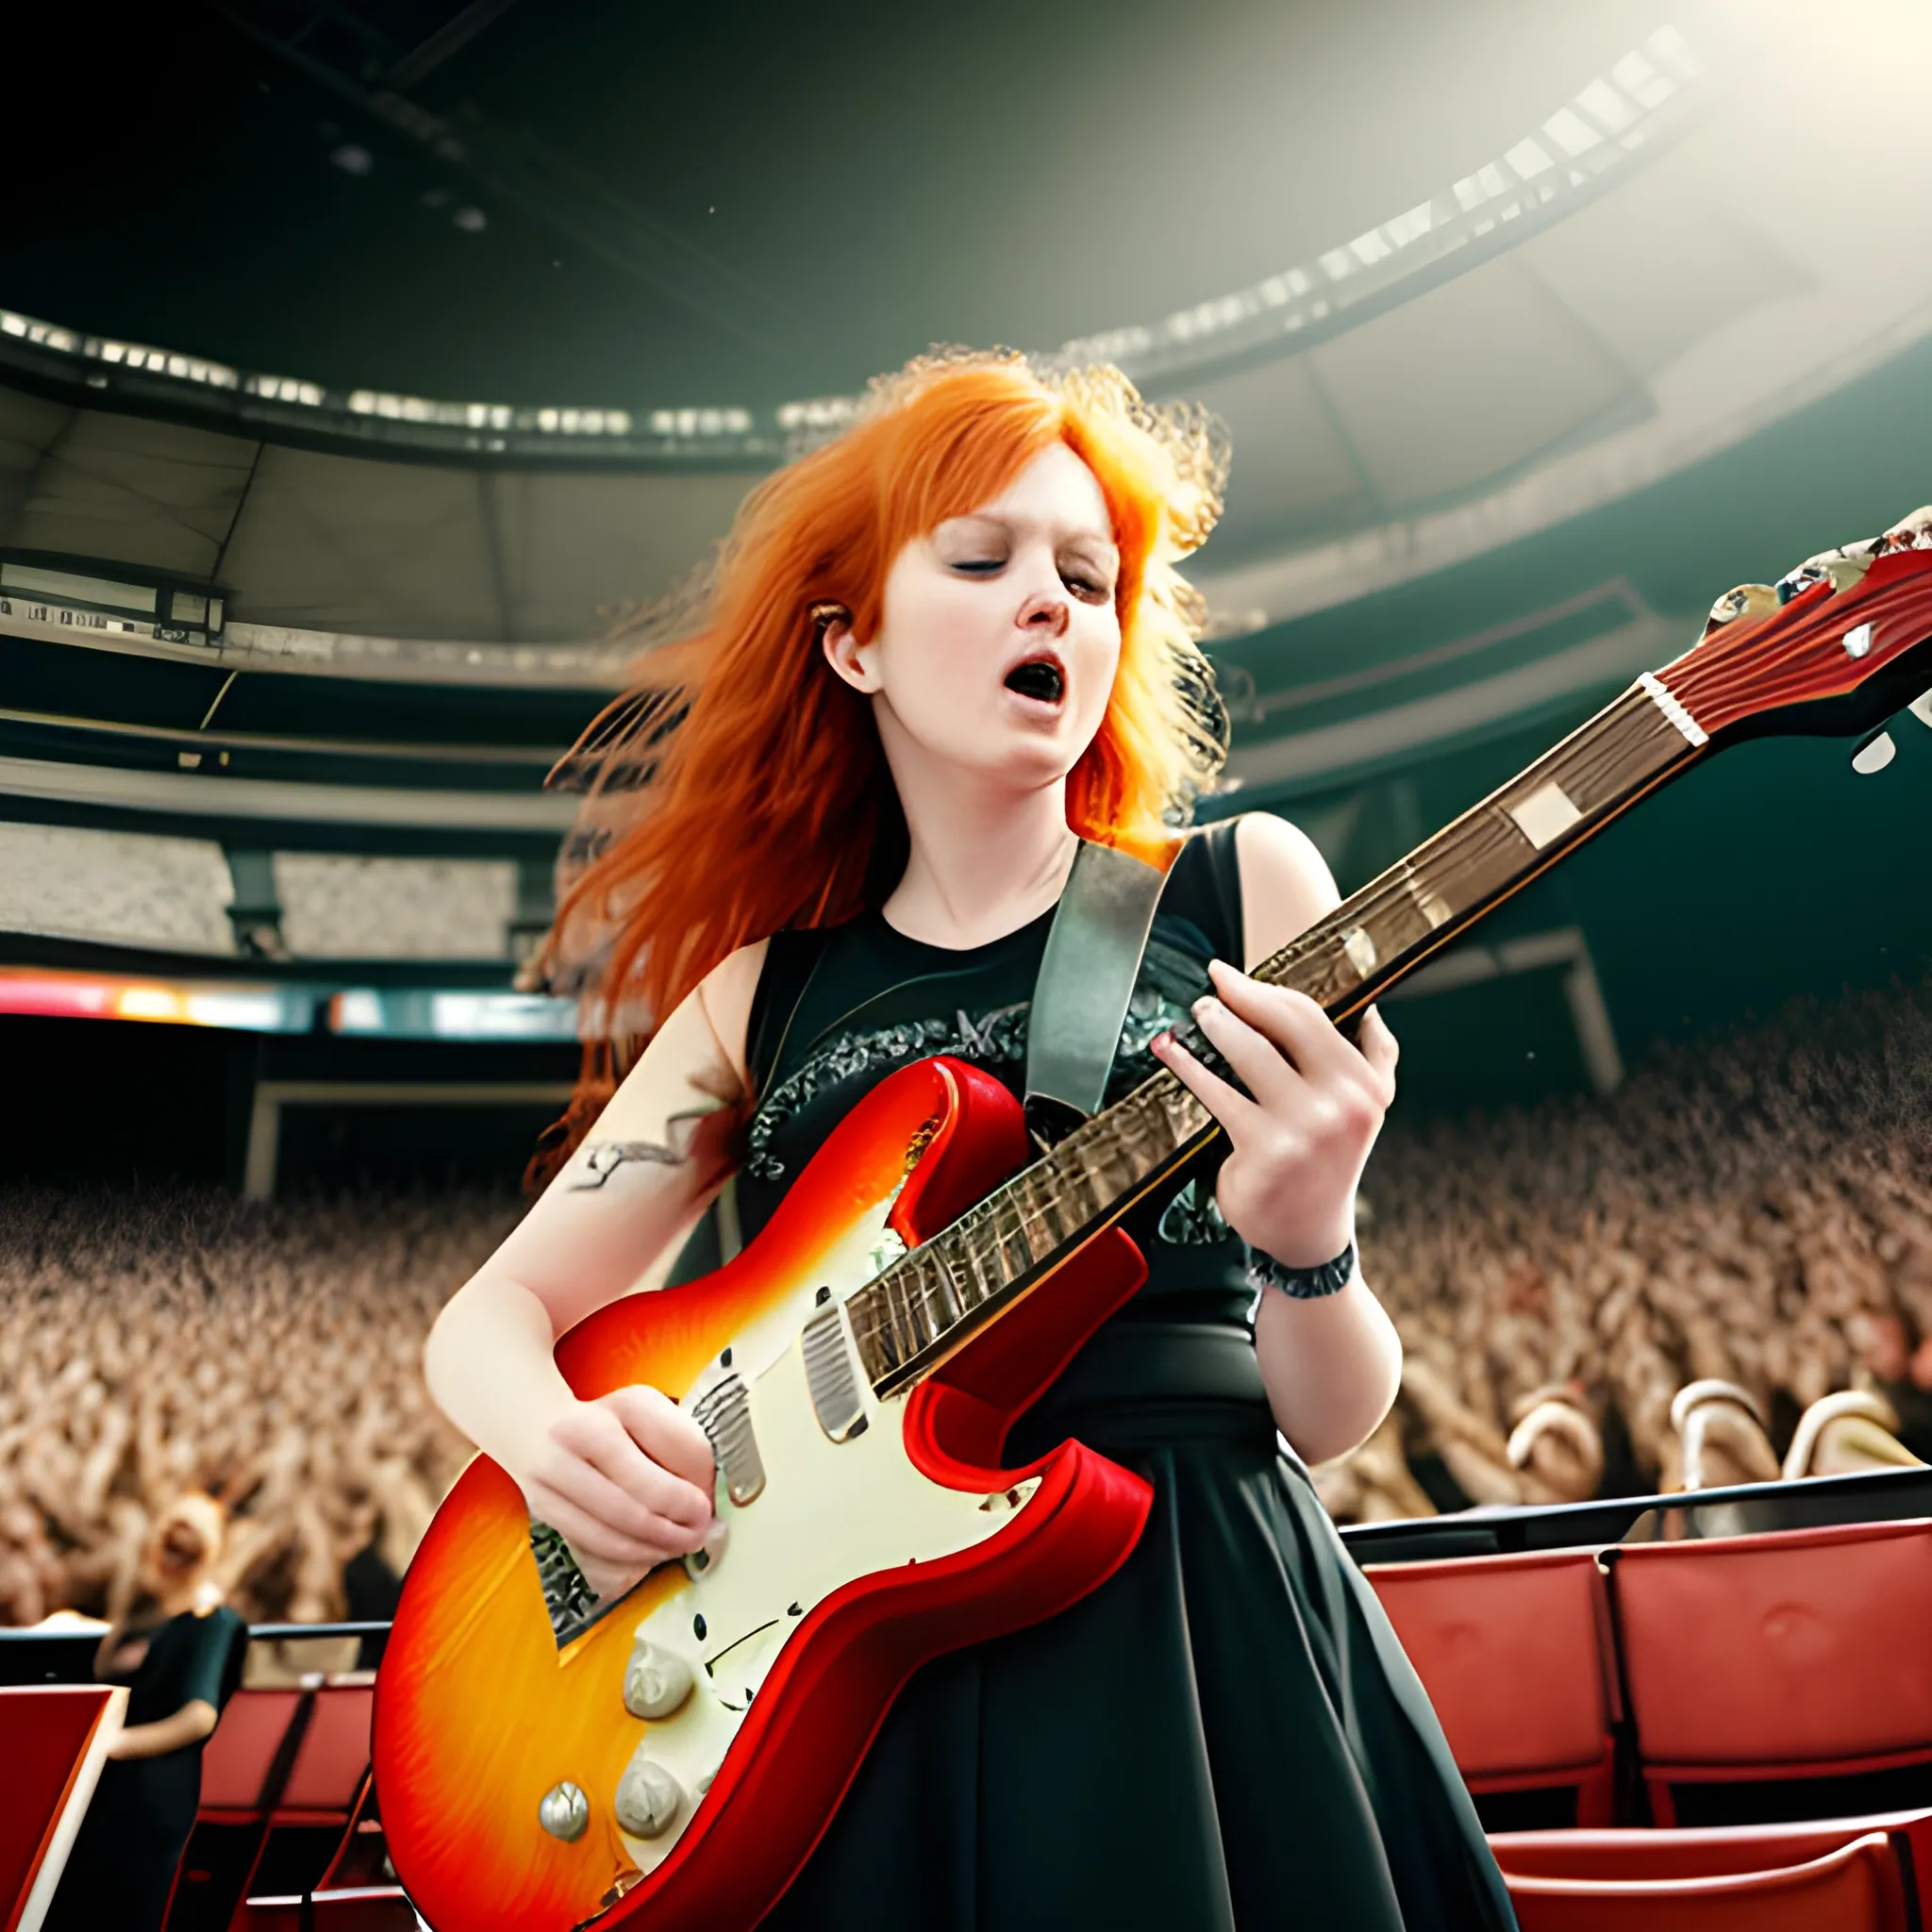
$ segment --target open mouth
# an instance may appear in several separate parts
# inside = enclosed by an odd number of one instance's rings
[[[164,1533],[159,1553],[163,1564],[171,1569],[190,1569],[206,1555],[206,1545],[200,1535],[188,1525],[176,1524],[169,1527]]]
[[[1014,668],[1004,680],[1006,688],[1030,699],[1051,705],[1058,705],[1064,695],[1065,680],[1063,670],[1057,661],[1048,657],[1026,660]]]

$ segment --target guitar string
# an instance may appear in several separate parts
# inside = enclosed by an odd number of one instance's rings
[[[1000,1212],[1005,1208],[1033,1266],[1035,1231],[1048,1234],[1048,1254],[1070,1239],[1042,1226],[1048,1216],[1070,1206],[1068,1183],[1084,1189],[1094,1177],[1087,1167],[1042,1190],[1041,1185],[1062,1156],[1080,1152],[1071,1136],[1045,1159],[1031,1164],[912,1252],[926,1258],[917,1265],[908,1253],[860,1291],[869,1309],[876,1288],[889,1311],[914,1329],[932,1329],[928,1343],[942,1338],[971,1308],[948,1319],[934,1320],[934,1291],[955,1285],[948,1248],[968,1265],[977,1292],[974,1307],[1020,1277],[1000,1249],[1010,1237],[1000,1232]],[[1522,833],[1500,821],[1505,812],[1494,792],[1461,819],[1452,823],[1255,970],[1281,984],[1295,967],[1334,949],[1351,925],[1366,926],[1398,899],[1416,899],[1416,874],[1424,866],[1469,874],[1496,857],[1513,853]],[[1520,789],[1544,770],[1587,795],[1606,774],[1644,752],[1654,725],[1672,730],[1641,689],[1624,692],[1499,791]],[[1095,1123],[1158,1105],[1147,1090],[1161,1080],[1183,1085],[1164,1069],[1099,1117]],[[990,1291],[981,1237],[990,1231],[995,1251],[990,1258],[999,1283]],[[1114,1150],[1137,1180],[1141,1176],[1134,1147],[1118,1143]],[[1120,1142],[1120,1127],[1091,1138]],[[927,1261],[937,1277],[930,1287],[920,1278]],[[1591,810],[1592,815],[1619,802],[1614,795]],[[1396,962],[1427,934],[1391,956]],[[1174,1150],[1171,1145],[1156,1155],[1156,1164]]]
[[[1330,913],[1309,932],[1257,967],[1257,975],[1280,985],[1298,967],[1334,949],[1352,926],[1366,926],[1399,898],[1417,899],[1417,874],[1425,867],[1467,874],[1512,848],[1515,841],[1498,820],[1506,811],[1493,792],[1463,820],[1445,827]],[[1666,720],[1651,710],[1648,691],[1630,689],[1500,790],[1507,792],[1542,772],[1586,795],[1606,774],[1651,748],[1642,741]],[[1009,1208],[1014,1227],[1033,1262],[1033,1229],[1068,1203],[1065,1186],[1041,1187],[1071,1138],[1046,1160],[1035,1162],[916,1251],[922,1253],[948,1240],[973,1266],[976,1287],[985,1288],[975,1224],[991,1224],[996,1244],[1009,1239],[999,1232],[1000,1208]],[[1740,685],[1748,681],[1759,700],[1783,701],[1786,693],[1773,682],[1802,670],[1802,658],[1817,647],[1812,626],[1779,640],[1782,648],[1751,667],[1721,658],[1705,666],[1687,663],[1674,693],[1680,704],[1729,708]],[[1163,1080],[1177,1088],[1183,1084],[1163,1070],[1098,1118],[1102,1121],[1156,1104],[1148,1090]],[[1674,758],[1641,772],[1642,780],[1661,776],[1684,751],[1673,744]],[[915,1284],[894,1280],[904,1263],[882,1273],[877,1285],[889,1289]],[[932,1255],[940,1281],[951,1284],[951,1271],[943,1255]],[[993,1256],[1004,1287],[1013,1280],[1002,1253]],[[1590,810],[1592,817],[1621,802],[1615,794]],[[1120,1144],[1116,1149],[1134,1170],[1134,1149]],[[1091,1170],[1067,1177],[1076,1185],[1092,1181]],[[1392,956],[1397,963],[1425,934]],[[1118,1128],[1093,1138],[1121,1141]],[[930,1292],[921,1290],[919,1299],[930,1315]],[[935,1341],[956,1324],[936,1325]],[[1024,1195],[1029,1190],[1037,1199],[1030,1208]]]

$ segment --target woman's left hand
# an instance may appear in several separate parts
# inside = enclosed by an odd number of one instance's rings
[[[1355,1197],[1362,1172],[1395,1091],[1396,1041],[1373,1006],[1362,1014],[1358,1047],[1343,1036],[1314,999],[1297,991],[1262,984],[1219,960],[1209,967],[1216,992],[1195,1003],[1194,1022],[1247,1089],[1246,1094],[1211,1072],[1169,1035],[1155,1042],[1156,1054],[1220,1122],[1231,1146],[1219,1175],[1216,1196],[1222,1214],[1244,1240],[1290,1268],[1313,1267],[1335,1258],[1353,1240]]]

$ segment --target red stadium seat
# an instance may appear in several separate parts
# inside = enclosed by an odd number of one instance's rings
[[[1515,1557],[1487,1557],[1366,1567],[1366,1571],[1438,1713],[1458,1767],[1474,1794],[1566,1787],[1575,1790],[1578,1824],[1607,1824],[1613,1816],[1613,1725],[1620,1713],[1602,1574],[1592,1552],[1574,1551]]]
[[[1932,1761],[1932,1524],[1921,1521],[1835,1526],[1709,1541],[1629,1546],[1617,1553],[1610,1582],[1636,1736],[1657,1823],[1674,1823],[1673,1786],[1846,1774]]]
[[[231,1697],[203,1752],[200,1819],[214,1824],[249,1824],[258,1822],[268,1776],[305,1693],[292,1690],[242,1690]]]
[[[370,1766],[374,1688],[366,1684],[326,1685],[314,1692],[311,1712],[287,1781],[271,1818],[272,1825],[344,1825]]]
[[[23,1922],[31,1899],[36,1924],[43,1912],[99,1774],[108,1737],[118,1726],[127,1693],[116,1686],[39,1686],[0,1689],[0,1738],[5,1738],[5,1805],[0,1807],[0,1927],[9,1932]]]
[[[1524,1877],[1646,1880],[1738,1874],[1802,1865],[1874,1832],[1886,1832],[1918,1903],[1921,1924],[1932,1924],[1932,1808],[1845,1819],[1700,1828],[1537,1831],[1490,1834],[1489,1843],[1504,1872]]]
[[[254,1844],[230,1926],[241,1926],[258,1895],[296,1894],[324,1882],[327,1874],[340,1864],[352,1816],[369,1774],[374,1690],[371,1682],[330,1683],[291,1694],[304,1704],[300,1732],[277,1790],[267,1793],[260,1813],[263,1827]]]
[[[1911,1925],[1897,1856],[1887,1833],[1872,1832],[1803,1863],[1739,1874],[1614,1879],[1530,1875],[1504,1870],[1521,1932],[1907,1932]]]

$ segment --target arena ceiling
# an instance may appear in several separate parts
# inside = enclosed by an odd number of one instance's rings
[[[869,375],[940,338],[1118,356],[1152,391],[1197,396],[1228,420],[1236,451],[1228,515],[1198,568],[1224,636],[1263,631],[1545,528],[1721,451],[1901,350],[1932,325],[1932,260],[1900,233],[1899,183],[1924,175],[1932,27],[1907,7],[1857,0],[1867,31],[1807,37],[1796,0],[1619,0],[1582,9],[1512,4],[1195,9],[1060,8],[1049,41],[993,8],[974,22],[843,8],[836,22],[699,9],[674,23],[626,8],[387,8],[243,0],[141,17],[88,69],[100,104],[89,142],[10,204],[0,303],[0,545],[17,553],[112,558],[219,581],[235,617],[263,625],[475,642],[580,640],[610,603],[658,595],[706,552],[750,479],[829,425]],[[29,104],[4,132],[21,179],[54,142]],[[156,142],[134,96],[194,102]],[[1293,676],[1284,634],[1266,681]]]

